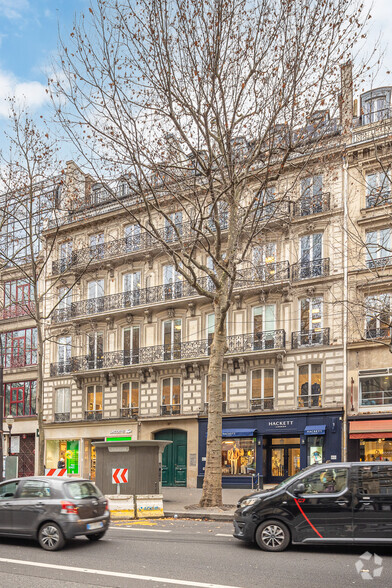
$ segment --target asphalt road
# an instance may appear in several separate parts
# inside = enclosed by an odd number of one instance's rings
[[[218,588],[225,587],[248,588],[252,587],[281,588],[337,588],[349,586],[368,586],[380,588],[392,588],[392,547],[377,547],[375,551],[382,558],[382,562],[364,561],[359,570],[372,576],[375,569],[382,566],[381,575],[370,580],[363,580],[356,569],[356,563],[366,549],[354,547],[292,547],[284,553],[266,553],[253,546],[242,543],[231,537],[232,523],[173,520],[128,523],[128,527],[112,526],[105,538],[94,544],[83,537],[70,542],[63,551],[52,553],[43,552],[34,542],[0,538],[0,586],[16,588],[74,588],[84,586],[159,588],[166,586],[192,586],[198,588]]]

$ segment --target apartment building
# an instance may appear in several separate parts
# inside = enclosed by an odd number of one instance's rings
[[[347,414],[349,429],[348,458],[365,460],[392,459],[392,414],[391,298],[392,284],[391,261],[392,248],[391,243],[392,211],[390,166],[391,162],[391,87],[383,87],[362,94],[359,99],[360,115],[354,118],[354,125],[351,142],[347,147],[347,228],[349,255],[348,289],[348,393]]]
[[[95,184],[70,162],[69,170],[85,189],[85,204],[76,215],[66,212],[45,231],[48,242],[56,231],[56,245],[46,278],[51,294],[46,301],[48,308],[56,306],[49,326],[50,340],[46,345],[44,409],[47,467],[55,467],[60,456],[66,457],[69,474],[95,477],[94,441],[121,436],[136,439],[168,439],[174,441],[163,457],[162,474],[164,485],[202,485],[206,448],[209,348],[214,327],[213,306],[179,277],[160,243],[131,220],[126,211],[102,185]],[[267,482],[279,481],[315,461],[340,459],[344,396],[342,304],[343,273],[342,242],[343,202],[339,125],[323,114],[330,129],[322,149],[304,168],[303,161],[292,165],[287,174],[269,188],[270,203],[263,213],[269,218],[265,237],[255,243],[238,277],[227,322],[227,346],[222,383],[223,397],[222,477],[224,486],[250,486],[252,475],[262,474]],[[118,193],[138,215],[138,203],[127,201],[127,183],[118,182]],[[178,211],[170,210],[182,235],[191,230]],[[177,238],[162,216],[161,227],[163,238],[169,242]],[[223,209],[220,220],[223,238],[227,227]],[[261,188],[255,184],[248,187],[250,195]],[[291,184],[290,197],[279,198]]]

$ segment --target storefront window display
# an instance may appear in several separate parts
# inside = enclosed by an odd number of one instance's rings
[[[370,440],[362,439],[360,441],[360,461],[392,461],[392,439],[379,438],[381,439],[374,439]]]
[[[79,475],[79,440],[48,440],[46,444],[46,459],[45,464],[46,468],[56,468],[60,460],[64,460],[68,475]]]
[[[321,436],[307,436],[307,465],[311,465],[320,464],[324,461],[324,438]]]
[[[227,438],[222,441],[222,476],[237,475],[252,475],[255,471],[255,458],[256,454],[255,447],[255,438]]]

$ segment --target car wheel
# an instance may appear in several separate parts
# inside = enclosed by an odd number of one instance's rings
[[[106,530],[104,531],[100,531],[102,532],[86,535],[86,537],[91,541],[97,541],[104,537]]]
[[[64,536],[60,528],[56,523],[52,522],[47,522],[42,525],[39,531],[38,536],[38,542],[42,548],[48,551],[54,551],[62,549],[65,545],[65,541]]]
[[[256,531],[256,540],[257,544],[262,550],[276,552],[282,551],[286,549],[290,542],[290,533],[287,527],[279,521],[270,520],[260,524]]]

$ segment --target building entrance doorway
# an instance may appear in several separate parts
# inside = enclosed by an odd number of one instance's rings
[[[186,486],[187,474],[187,432],[173,429],[168,429],[155,434],[155,440],[168,440],[173,442],[165,448],[162,457],[162,486]]]
[[[272,483],[279,482],[295,474],[300,471],[300,437],[287,437],[285,438],[267,438],[267,483]]]

